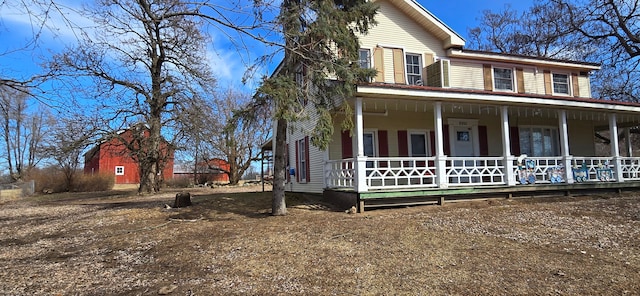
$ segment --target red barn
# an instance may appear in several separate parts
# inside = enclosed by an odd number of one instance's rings
[[[118,137],[112,138],[101,143],[93,148],[84,155],[85,159],[84,174],[92,174],[105,173],[114,174],[115,178],[115,184],[138,184],[140,181],[138,163],[131,157],[127,148],[122,141],[132,142],[133,138],[132,130],[125,130],[118,133]],[[169,153],[163,172],[163,176],[165,180],[173,176],[173,171],[174,159],[173,150],[169,148],[169,144],[164,141],[161,145],[162,149],[162,153]],[[148,136],[148,131],[145,130],[145,136]]]

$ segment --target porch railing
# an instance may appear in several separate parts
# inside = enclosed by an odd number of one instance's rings
[[[437,187],[436,176],[435,157],[388,157],[386,158],[367,158],[366,165],[366,178],[367,186],[371,189],[397,189],[417,187]]]
[[[621,168],[616,168],[616,162],[614,157],[580,157],[572,156],[571,161],[571,167],[566,169],[564,159],[560,157],[528,157],[531,167],[527,169],[526,164],[519,164],[515,159],[513,165],[514,171],[506,172],[504,157],[446,157],[444,162],[445,176],[444,184],[451,187],[502,185],[507,185],[507,173],[517,175],[516,182],[520,184],[522,169],[527,170],[524,175],[528,178],[533,178],[533,182],[524,182],[525,184],[566,183],[567,178],[571,173],[575,183],[587,182],[618,181],[618,177],[624,180],[640,180],[640,157],[620,157]],[[420,188],[436,188],[440,185],[437,179],[436,157],[370,157],[365,160],[364,177],[368,190]],[[355,158],[348,159],[327,161],[325,165],[326,188],[356,188],[356,177]],[[620,171],[622,176],[618,176],[616,171]]]
[[[613,157],[573,157],[573,169],[578,169],[586,168],[586,172],[588,177],[587,181],[612,181],[617,180],[616,172],[615,167],[615,162]]]
[[[355,165],[353,157],[348,159],[338,160],[330,160],[325,163],[325,170],[326,188],[354,188],[355,184],[354,178],[355,176]]]
[[[636,157],[622,157],[621,160],[622,172],[622,176],[624,180],[640,180],[640,158]]]
[[[446,160],[446,175],[448,180],[449,186],[487,185],[502,185],[506,184],[505,179],[505,174],[504,157],[484,157],[480,158],[476,157],[448,157]]]
[[[515,160],[514,167],[514,172],[520,179],[525,174],[518,174],[518,171],[523,170],[529,170],[535,177],[535,183],[552,183],[552,178],[554,183],[561,183],[566,182],[567,176],[567,171],[564,166],[562,157],[528,157],[525,159],[533,162],[533,166],[528,168],[526,163],[517,163],[517,159]],[[553,178],[560,175],[561,179]],[[520,184],[520,180],[516,180],[518,181]]]

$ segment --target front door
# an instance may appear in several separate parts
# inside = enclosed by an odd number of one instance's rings
[[[468,156],[475,156],[475,140],[474,133],[472,127],[466,126],[454,126],[453,143],[455,154],[452,156],[459,156],[463,157]]]

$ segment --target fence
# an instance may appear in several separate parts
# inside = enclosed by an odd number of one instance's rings
[[[35,184],[33,180],[30,181],[6,184],[0,184],[0,200],[8,200],[31,195],[34,194],[35,188]]]

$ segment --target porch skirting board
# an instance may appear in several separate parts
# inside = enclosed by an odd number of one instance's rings
[[[326,189],[323,193],[323,199],[327,202],[331,203],[340,208],[348,208],[355,205],[360,213],[364,212],[365,208],[376,208],[436,204],[442,205],[446,202],[452,202],[501,198],[522,198],[548,196],[563,196],[597,194],[607,192],[619,193],[626,190],[640,190],[640,182],[595,182],[591,183],[560,184],[556,185],[538,185],[500,186],[476,188],[440,189],[383,191],[373,191],[358,193],[351,190],[334,190]]]

